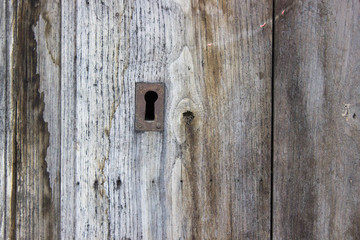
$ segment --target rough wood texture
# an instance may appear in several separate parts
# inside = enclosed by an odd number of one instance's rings
[[[71,0],[53,1],[7,0],[1,6],[1,40],[1,59],[0,78],[1,116],[0,141],[4,142],[0,150],[2,160],[0,188],[5,190],[0,199],[5,204],[1,206],[0,232],[4,238],[17,239],[214,239],[270,239],[270,157],[271,111],[272,1],[264,0],[254,2],[189,0],[163,1],[121,1],[115,0],[103,1]],[[166,83],[165,132],[134,132],[135,82],[162,82]]]
[[[6,81],[7,99],[5,103],[10,102],[10,108],[6,108],[7,120],[5,127],[11,129],[5,147],[11,149],[11,155],[6,155],[6,174],[11,178],[7,178],[5,195],[9,197],[6,203],[6,210],[10,215],[6,222],[4,236],[11,239],[38,238],[42,239],[59,238],[60,225],[59,220],[60,206],[59,163],[59,135],[60,131],[59,122],[59,89],[60,71],[59,64],[60,42],[58,38],[60,34],[59,21],[59,5],[54,1],[50,3],[35,1],[5,1],[6,10],[9,14],[5,21],[8,28],[6,35],[8,35],[6,61],[9,66]]]
[[[51,23],[52,27],[47,27],[47,33],[42,22],[36,23],[38,19],[56,17],[56,8],[51,6],[52,11],[51,16],[47,15],[47,4],[40,4],[36,2],[29,2],[3,1],[1,5],[1,72],[1,80],[0,84],[1,92],[1,124],[0,128],[1,146],[1,165],[0,172],[1,200],[0,209],[1,217],[0,224],[1,228],[0,235],[5,239],[41,237],[40,238],[57,237],[59,224],[56,218],[60,205],[55,202],[59,200],[59,184],[55,184],[51,192],[45,159],[47,147],[47,125],[42,118],[44,109],[42,91],[39,87],[41,83],[45,84],[59,82],[59,76],[56,76],[56,69],[51,68],[48,60],[44,59],[46,49],[53,51],[60,50],[56,46],[59,42],[53,34],[54,30],[59,34],[60,28],[56,28],[56,24]],[[50,129],[58,120],[58,116],[50,114]],[[42,30],[42,34],[36,45],[35,29]],[[48,163],[50,167],[60,158],[50,157]],[[50,74],[52,79],[39,77],[38,72]],[[42,43],[46,41],[56,43],[46,48]],[[56,92],[52,91],[54,87],[49,86],[53,98],[56,102]],[[52,136],[55,137],[59,129],[55,129]],[[57,149],[55,142],[52,149]],[[48,157],[55,154],[47,153]],[[48,99],[50,94],[46,94]],[[44,114],[46,118],[46,109]],[[48,101],[52,104],[52,100]]]
[[[10,174],[7,173],[9,166],[9,161],[6,160],[9,158],[10,149],[9,146],[9,137],[10,129],[8,126],[9,122],[9,118],[8,111],[10,105],[8,99],[9,94],[8,73],[8,55],[7,42],[8,38],[7,31],[8,27],[7,20],[10,13],[7,12],[6,5],[7,7],[6,1],[3,1],[0,6],[0,24],[1,22],[0,30],[0,165],[0,226],[0,236],[7,237],[8,224],[9,216],[9,197],[7,189],[7,184]]]
[[[275,28],[275,76],[274,125],[274,239],[360,239],[360,124],[359,120],[360,112],[360,60],[360,4],[359,0],[339,1],[334,0],[324,1],[316,0],[296,1],[276,0],[275,12],[278,16]]]
[[[267,2],[240,5],[235,1],[220,3],[211,2],[169,1],[155,4],[148,1],[122,2],[115,1],[95,2],[78,1],[74,7],[65,8],[75,12],[76,18],[62,18],[62,27],[76,26],[74,42],[63,39],[62,48],[67,50],[67,60],[75,52],[75,68],[63,60],[62,72],[74,72],[69,79],[62,78],[63,90],[76,87],[74,98],[75,116],[70,128],[63,131],[75,131],[73,138],[63,141],[74,141],[76,148],[75,156],[62,166],[62,176],[73,176],[75,180],[62,188],[62,194],[65,198],[68,186],[76,196],[61,209],[68,213],[74,209],[72,232],[62,227],[70,236],[93,238],[170,239],[209,238],[269,238],[270,170],[270,103],[271,67],[271,27],[261,28],[261,24],[271,19],[271,5]],[[134,133],[134,87],[136,81],[165,82],[167,87],[166,114],[166,129],[164,133]],[[67,103],[61,107],[72,109]],[[63,9],[63,15],[70,16]],[[66,87],[66,81],[73,87]]]
[[[360,40],[360,2],[356,0],[275,1],[274,124],[274,169],[273,210],[270,205],[272,22],[272,1],[170,0],[159,1],[91,0],[5,0],[0,5],[0,215],[0,236],[6,239],[270,239],[270,212],[273,212],[273,239],[358,239],[360,235],[360,99]],[[166,83],[165,132],[134,133],[135,82],[151,82]]]
[[[76,133],[76,90],[76,41],[76,4],[75,6],[76,1],[72,1],[62,1],[61,8],[61,93],[61,164],[61,172],[60,176],[61,180],[61,223],[61,239],[74,239],[76,237],[76,207],[75,192],[77,187],[75,177],[75,159],[77,146]]]
[[[122,238],[141,239],[210,239],[269,238],[270,188],[270,113],[271,59],[271,26],[263,29],[259,26],[271,18],[271,6],[269,1],[261,1],[255,4],[241,4],[236,1],[219,2],[211,1],[165,1],[157,4],[147,1],[137,1],[128,5],[125,14],[120,13],[123,32],[120,36],[120,74],[117,78],[120,93],[109,131],[110,155],[105,164],[106,187],[110,205],[110,235]],[[167,84],[165,133],[134,133],[134,81],[161,81]]]

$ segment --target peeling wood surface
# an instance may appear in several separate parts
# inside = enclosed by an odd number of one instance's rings
[[[272,2],[263,0],[255,3],[233,1],[187,1],[183,0],[156,2],[144,1],[54,1],[7,0],[1,6],[1,115],[0,139],[3,143],[1,149],[2,164],[0,168],[2,196],[0,231],[3,238],[80,239],[230,239],[248,238],[268,239],[270,232],[270,166],[272,25],[261,28],[261,24],[272,19]],[[135,82],[162,82],[166,83],[165,132],[134,132]]]
[[[324,1],[297,1],[277,0],[275,12],[279,16],[275,25],[275,33],[274,126],[274,239],[359,239],[360,235],[360,118],[360,25],[360,4],[359,0],[339,1],[334,0]]]
[[[35,1],[5,1],[4,5],[6,9],[4,24],[7,28],[5,32],[7,46],[4,56],[6,69],[4,85],[6,93],[5,106],[6,128],[11,130],[6,133],[5,151],[12,153],[5,155],[5,170],[7,177],[5,181],[6,214],[4,234],[5,238],[13,239],[18,238],[39,238],[43,239],[58,238],[60,226],[57,216],[59,211],[59,184],[55,182],[53,189],[51,185],[48,167],[55,168],[60,158],[54,155],[57,150],[56,133],[51,137],[56,139],[51,142],[53,151],[47,154],[50,143],[49,125],[54,132],[61,130],[55,125],[59,118],[55,115],[50,117],[45,122],[44,117],[48,115],[45,111],[45,100],[44,95],[45,89],[41,90],[40,85],[46,86],[48,84],[52,94],[52,100],[48,100],[53,109],[47,110],[52,112],[60,109],[53,103],[57,101],[56,92],[52,92],[53,88],[59,81],[59,65],[53,69],[42,53],[46,48],[41,43],[46,40],[42,36],[40,41],[36,41],[36,29],[41,28],[42,23],[38,21],[42,17],[47,18],[46,5]],[[51,28],[48,27],[50,41],[58,42],[51,32]],[[51,82],[46,78],[46,74],[51,75]],[[52,47],[52,51],[56,51],[56,44]],[[52,13],[55,21],[57,16]],[[38,73],[43,73],[42,78]],[[47,158],[52,159],[46,162]],[[55,29],[59,33],[59,28]]]

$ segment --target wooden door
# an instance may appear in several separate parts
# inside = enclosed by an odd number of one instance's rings
[[[4,0],[0,6],[1,29],[0,34],[0,152],[1,156],[0,179],[0,236],[5,239],[295,239],[356,239],[360,236],[359,159],[360,129],[359,84],[359,4],[357,0],[302,1],[174,0]],[[165,84],[164,132],[135,132],[135,86],[137,82],[160,82]]]

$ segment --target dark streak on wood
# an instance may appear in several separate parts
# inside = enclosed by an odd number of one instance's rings
[[[218,93],[219,95],[219,84],[221,80],[222,66],[222,62],[220,56],[220,48],[214,45],[213,26],[211,14],[206,11],[206,4],[212,4],[211,1],[200,0],[193,8],[193,12],[199,13],[198,19],[200,20],[200,24],[201,28],[198,30],[200,34],[201,41],[200,42],[201,45],[196,47],[200,48],[203,55],[202,58],[204,61],[203,69],[204,73],[204,78],[206,81],[205,85],[206,87],[207,99],[209,104],[208,108],[212,108],[212,104],[216,104],[219,100]]]
[[[14,148],[13,163],[13,178],[11,200],[11,222],[10,239],[38,237],[39,229],[44,229],[44,239],[52,239],[55,231],[54,227],[56,219],[50,185],[49,174],[47,171],[46,155],[49,144],[49,137],[48,124],[43,120],[44,102],[44,95],[39,93],[40,81],[40,76],[36,73],[37,63],[37,45],[34,34],[33,28],[39,19],[40,11],[40,5],[39,1],[22,0],[13,2],[15,11],[14,42],[12,68],[12,101],[14,111],[15,119],[12,125],[14,134],[12,139]],[[27,225],[27,223],[21,221],[27,220],[26,216],[34,217],[31,221],[33,225]],[[30,205],[23,205],[28,199],[32,199]],[[32,179],[35,182],[27,183],[28,179]],[[34,212],[39,206],[39,212],[34,214]],[[37,186],[40,190],[33,189],[33,186]],[[38,214],[39,219],[34,218]]]
[[[205,86],[205,92],[204,99],[206,110],[208,117],[206,124],[208,125],[202,136],[198,136],[193,131],[192,124],[186,124],[186,138],[190,147],[191,163],[195,164],[194,158],[198,155],[197,164],[191,167],[194,179],[189,179],[194,189],[198,186],[198,181],[203,181],[205,189],[201,190],[202,196],[202,200],[198,199],[193,199],[193,204],[199,204],[200,202],[206,206],[206,212],[201,214],[208,218],[207,223],[196,214],[193,215],[193,220],[198,224],[192,223],[198,227],[193,234],[197,240],[206,237],[216,238],[216,221],[218,209],[218,193],[219,184],[217,180],[219,173],[217,173],[218,166],[220,137],[218,126],[217,115],[220,111],[218,102],[224,100],[219,94],[219,88],[222,77],[222,64],[220,56],[220,50],[218,46],[214,45],[214,36],[213,29],[215,25],[212,18],[211,13],[207,12],[207,5],[215,4],[211,1],[207,1],[201,0],[192,4],[192,10],[193,18],[200,23],[195,24],[200,27],[196,28],[197,36],[200,40],[196,42],[199,55],[203,62],[201,72],[202,72]],[[199,157],[201,154],[195,152],[194,149],[199,148],[202,144],[204,147],[202,158],[207,159],[203,163]],[[204,172],[204,176],[195,173],[195,171]],[[195,137],[204,139],[198,142]],[[196,210],[201,206],[194,206]],[[203,194],[207,195],[204,198]],[[214,179],[215,183],[212,182]],[[205,142],[208,144],[203,144]]]
[[[199,142],[199,136],[194,130],[192,121],[193,115],[191,112],[185,112],[183,115],[184,124],[183,125],[185,129],[186,140],[182,147],[181,147],[186,160],[186,167],[188,171],[189,182],[191,191],[191,202],[193,205],[193,212],[191,216],[191,223],[192,227],[191,231],[192,231],[191,235],[193,239],[201,239],[202,224],[200,216],[201,215],[200,210],[200,199],[201,197],[198,183],[200,179],[199,174],[201,170],[201,158],[199,158],[199,153],[197,149]]]
[[[266,159],[270,156],[269,145],[269,106],[268,102],[270,82],[268,66],[270,62],[270,51],[265,51],[268,40],[269,32],[259,33],[256,14],[252,14],[252,10],[262,13],[266,19],[268,14],[266,4],[253,5],[247,4],[237,5],[237,1],[218,1],[192,0],[190,13],[193,29],[189,29],[194,36],[195,41],[188,45],[194,48],[193,58],[196,63],[192,67],[201,85],[200,97],[203,108],[201,114],[197,114],[190,124],[186,124],[188,118],[183,113],[183,126],[185,130],[185,147],[181,147],[185,159],[190,158],[193,165],[186,169],[193,194],[193,189],[199,191],[192,201],[187,207],[200,214],[200,219],[196,218],[194,213],[192,220],[193,232],[192,236],[196,239],[208,238],[215,239],[221,237],[225,239],[252,238],[268,236],[269,215],[263,214],[269,211],[270,182],[268,176],[270,169]],[[262,83],[261,88],[256,80],[252,78],[252,70],[258,68],[258,63],[262,66],[256,71],[261,73]],[[242,179],[240,183],[229,181],[228,174]],[[246,217],[240,220],[247,211],[253,211],[252,220]],[[257,174],[256,179],[262,178],[264,182],[252,181],[252,177]],[[246,124],[242,129],[235,127],[241,125],[243,120]],[[243,96],[248,96],[242,103],[238,98]],[[243,136],[236,136],[235,130]],[[247,24],[240,24],[246,21],[252,21]],[[264,56],[257,56],[260,51]],[[241,104],[232,104],[237,101]],[[184,187],[188,182],[184,181]],[[252,194],[248,192],[256,190]],[[200,125],[199,130],[195,127]],[[195,109],[190,110],[196,113]]]

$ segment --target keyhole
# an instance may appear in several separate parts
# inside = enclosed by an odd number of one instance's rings
[[[153,121],[155,118],[155,103],[158,98],[158,94],[156,92],[152,91],[148,91],[145,95],[146,107],[145,116],[145,120],[148,121]]]

